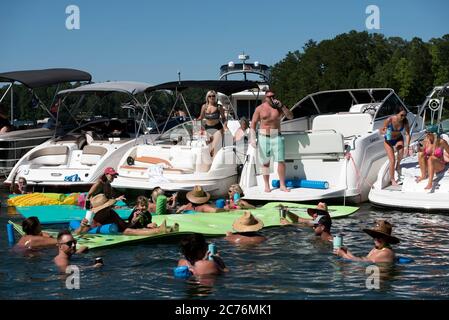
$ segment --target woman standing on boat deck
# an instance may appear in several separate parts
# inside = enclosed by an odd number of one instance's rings
[[[394,172],[396,168],[399,178],[400,172],[400,163],[403,157],[404,149],[408,150],[408,147],[410,143],[410,129],[408,121],[406,117],[407,113],[406,109],[402,106],[398,106],[396,111],[396,115],[390,117],[384,121],[384,126],[381,130],[381,133],[385,135],[384,147],[387,153],[389,160],[389,168],[390,180],[392,185],[398,185],[397,181],[394,178]],[[406,141],[406,147],[404,147],[404,139],[402,133],[405,129]],[[395,153],[394,146],[398,152],[397,159],[395,159]]]
[[[419,166],[420,166],[421,176],[416,179],[418,183],[428,177],[428,183],[424,190],[431,190],[433,185],[433,180],[435,173],[438,173],[444,170],[445,168],[447,158],[444,151],[449,154],[449,146],[447,142],[439,136],[439,129],[437,125],[433,125],[426,128],[426,137],[424,141],[424,145],[422,149],[418,154]]]
[[[217,94],[214,90],[209,90],[206,95],[206,102],[202,106],[200,115],[196,120],[201,120],[205,119],[205,130],[212,136],[210,142],[211,143],[216,142],[219,138],[223,139],[224,130],[227,130],[227,123],[223,107],[217,103]],[[217,146],[217,150],[214,148],[212,148],[211,155],[213,157],[219,149]]]

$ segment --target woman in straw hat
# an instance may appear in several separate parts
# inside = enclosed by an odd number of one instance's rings
[[[374,241],[374,247],[366,257],[357,257],[352,254],[347,248],[342,248],[335,250],[335,254],[339,256],[350,260],[357,261],[364,261],[376,263],[393,263],[395,260],[395,254],[391,247],[392,244],[397,244],[401,241],[398,238],[391,235],[392,231],[392,225],[388,221],[384,220],[377,220],[375,228],[369,229],[363,229],[364,232],[373,237]]]
[[[177,213],[182,213],[183,211],[187,211],[192,210],[198,212],[204,212],[213,213],[226,211],[227,210],[217,208],[210,205],[208,202],[210,198],[210,194],[208,192],[204,191],[202,187],[197,185],[194,189],[186,194],[186,196],[188,203],[183,205],[178,208]]]
[[[103,194],[99,194],[92,198],[91,203],[91,210],[94,215],[92,223],[89,227],[87,218],[83,218],[80,228],[75,231],[75,233],[83,233],[87,232],[92,228],[93,228],[108,224],[115,224],[118,226],[118,230],[125,235],[148,235],[156,233],[162,233],[176,231],[180,228],[176,225],[172,228],[167,227],[165,219],[160,227],[150,228],[145,228],[137,229],[129,228],[129,224],[120,217],[112,208],[116,201],[115,199],[109,199]]]
[[[193,275],[199,276],[204,275],[217,275],[228,271],[223,261],[220,256],[216,254],[212,256],[212,260],[210,260],[210,253],[208,250],[208,244],[202,234],[196,233],[189,235],[182,239],[180,245],[181,251],[185,258],[178,260],[178,266],[187,266]]]
[[[259,244],[267,239],[257,231],[262,229],[264,225],[262,221],[252,215],[250,211],[245,211],[243,215],[235,220],[233,224],[233,228],[237,233],[227,232],[225,239],[235,244]]]

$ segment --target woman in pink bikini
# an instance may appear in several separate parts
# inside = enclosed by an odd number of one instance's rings
[[[445,158],[444,151],[449,154],[449,145],[445,140],[440,138],[439,133],[439,129],[437,125],[431,125],[433,126],[428,126],[426,131],[427,133],[422,150],[418,154],[419,165],[421,172],[421,176],[417,178],[416,182],[420,182],[428,177],[428,183],[425,189],[428,190],[432,189],[434,174],[443,171],[445,168],[446,163]]]

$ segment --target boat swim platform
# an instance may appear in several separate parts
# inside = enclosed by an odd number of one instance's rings
[[[296,202],[301,201],[308,201],[328,199],[335,198],[341,198],[345,197],[345,187],[333,187],[331,186],[327,189],[296,188],[290,189],[290,192],[285,192],[278,189],[273,189],[268,193],[264,191],[262,186],[255,186],[249,188],[245,190],[243,199],[251,200],[278,201]],[[346,194],[347,198],[354,196]]]

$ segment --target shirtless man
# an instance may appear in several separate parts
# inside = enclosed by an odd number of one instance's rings
[[[366,257],[357,257],[347,250],[347,248],[342,248],[335,250],[335,254],[339,256],[350,260],[357,261],[363,261],[377,263],[393,263],[395,260],[395,255],[390,245],[399,243],[400,241],[397,237],[391,236],[392,226],[388,221],[384,220],[377,220],[375,228],[371,229],[364,229],[362,230],[372,237],[373,237],[374,241],[374,247]]]
[[[270,158],[273,157],[273,161],[278,162],[278,173],[280,181],[280,190],[287,192],[289,192],[285,184],[284,139],[281,135],[280,128],[280,120],[284,115],[289,119],[293,119],[293,113],[284,105],[278,100],[274,99],[275,95],[272,91],[267,91],[265,95],[265,99],[263,103],[257,107],[253,115],[250,130],[250,142],[253,147],[256,148],[256,131],[257,123],[260,122],[258,141],[259,145],[259,154],[263,162],[262,172],[265,185],[265,192],[270,192],[269,177]]]
[[[81,246],[77,251],[77,241],[73,237],[70,231],[64,230],[58,233],[57,239],[58,255],[54,259],[55,264],[58,268],[60,272],[65,273],[67,268],[70,264],[70,260],[73,254],[84,253],[89,249],[85,246]],[[98,267],[102,266],[102,263],[96,263],[93,267]]]

